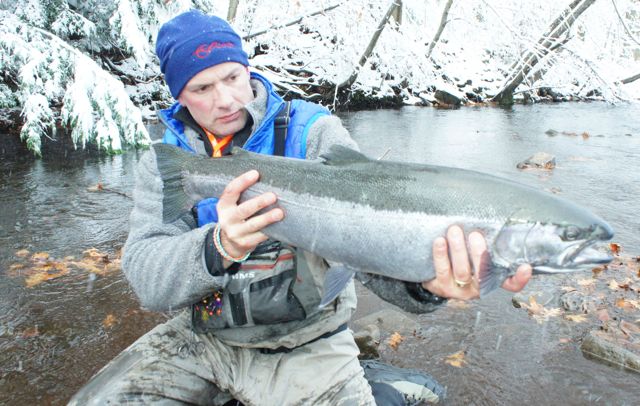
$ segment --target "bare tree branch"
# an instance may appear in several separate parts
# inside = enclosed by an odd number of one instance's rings
[[[621,81],[622,84],[627,84],[639,79],[640,79],[640,73],[633,76],[626,78],[622,80]]]
[[[624,20],[620,14],[616,4],[615,0],[612,0],[613,5],[617,15],[618,15],[619,19],[623,26],[626,32],[629,36],[636,44],[640,45],[640,42],[636,39],[627,26],[624,21]]]
[[[237,10],[239,4],[239,0],[229,0],[229,5],[227,17],[227,21],[231,23],[232,22],[234,21],[236,16]]]
[[[320,14],[324,14],[326,12],[334,9],[340,6],[342,4],[336,4],[323,9],[322,9],[300,17],[294,20],[284,24],[277,24],[270,27],[266,29],[244,36],[242,40],[248,40],[257,36],[262,35],[272,30],[290,26],[300,23],[303,19]]]
[[[550,53],[559,48],[568,38],[561,40],[560,37],[566,34],[578,17],[593,4],[596,0],[574,0],[552,23],[547,31],[540,39],[535,49],[529,52],[523,57],[514,63],[510,69],[510,73],[503,88],[492,100],[502,104],[513,104],[513,92],[523,81],[536,64]]]
[[[439,27],[434,37],[430,43],[426,55],[427,59],[430,58],[432,52],[435,46],[438,42],[443,31],[445,27],[448,22],[448,15],[453,2],[453,0],[448,0],[444,8],[441,18]]]
[[[361,56],[359,61],[353,72],[348,79],[337,86],[336,90],[349,87],[355,82],[360,70],[364,65],[372,53],[379,38],[390,17],[396,9],[396,8],[401,6],[400,0],[393,0],[385,15],[380,22],[367,47]]]

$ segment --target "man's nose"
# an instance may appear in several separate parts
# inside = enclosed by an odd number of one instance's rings
[[[213,96],[214,98],[214,102],[217,108],[224,109],[230,108],[234,100],[231,90],[224,86],[219,86],[216,90]]]

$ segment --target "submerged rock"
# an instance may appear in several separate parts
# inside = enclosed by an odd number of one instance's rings
[[[549,170],[555,168],[556,164],[555,156],[544,152],[539,152],[521,162],[517,164],[517,168],[520,169],[536,168],[537,169],[547,169]]]
[[[582,343],[581,348],[583,355],[587,358],[601,362],[609,365],[621,367],[640,374],[640,349],[638,344],[633,344],[627,340],[610,335],[603,331],[593,330],[585,337]]]

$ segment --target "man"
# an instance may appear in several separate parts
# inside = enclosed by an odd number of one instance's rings
[[[321,258],[269,239],[260,230],[286,216],[280,208],[260,211],[277,203],[278,196],[270,192],[239,203],[241,193],[260,179],[258,171],[250,171],[230,181],[222,195],[201,201],[184,217],[168,225],[162,222],[162,187],[153,150],[140,160],[129,233],[123,258],[123,271],[145,307],[156,310],[191,308],[147,333],[110,363],[78,393],[71,403],[159,403],[222,404],[234,398],[246,404],[383,404],[403,404],[408,398],[437,400],[441,388],[425,376],[409,381],[421,390],[412,394],[401,393],[386,383],[403,379],[403,370],[374,363],[366,364],[366,377],[357,357],[359,351],[346,324],[355,308],[356,299],[353,281],[330,306],[318,308],[323,280],[329,265]],[[340,122],[321,106],[298,100],[287,105],[273,90],[268,80],[248,69],[249,63],[238,36],[224,20],[189,10],[166,23],[159,31],[156,49],[167,84],[178,103],[160,115],[168,128],[163,141],[215,159],[237,146],[256,152],[308,159],[316,159],[335,144],[358,148]],[[466,299],[478,297],[478,284],[473,275],[487,244],[479,233],[469,235],[469,253],[461,227],[452,227],[446,237],[433,242],[436,279],[421,284],[407,283],[376,276],[362,276],[363,283],[386,300],[412,312],[433,311],[446,297]],[[527,283],[531,270],[525,266],[503,286],[516,292]]]

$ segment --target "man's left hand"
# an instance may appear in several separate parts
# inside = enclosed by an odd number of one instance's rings
[[[466,300],[478,298],[480,294],[478,276],[483,257],[487,256],[487,246],[485,238],[478,232],[471,232],[468,237],[469,247],[468,251],[463,230],[458,226],[453,226],[448,229],[446,238],[442,237],[437,238],[433,244],[433,256],[436,278],[422,283],[422,286],[430,292],[441,297]],[[517,270],[515,274],[504,281],[502,288],[509,291],[517,292],[523,289],[530,279],[532,271],[531,266],[523,263]]]

